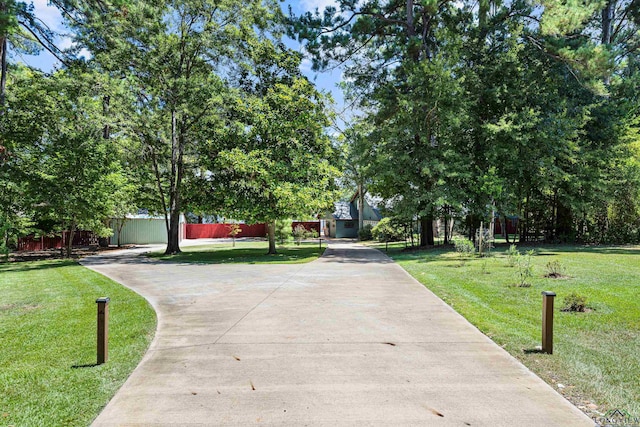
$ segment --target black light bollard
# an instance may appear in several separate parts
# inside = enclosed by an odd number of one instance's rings
[[[319,238],[319,249],[321,252],[322,248],[322,238]]]
[[[553,319],[554,299],[556,292],[544,291],[542,293],[543,297],[542,318],[542,351],[548,354],[553,354]]]
[[[108,305],[111,298],[105,297],[96,299],[97,307],[97,365],[104,364],[108,359]]]

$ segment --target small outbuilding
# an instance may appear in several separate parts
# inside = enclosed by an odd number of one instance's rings
[[[349,202],[336,202],[334,212],[325,217],[325,235],[336,238],[357,238],[359,229],[359,219],[361,214],[358,209],[358,193],[356,192]],[[363,210],[363,224],[375,226],[382,218],[379,210],[372,206],[372,199],[365,194]]]
[[[124,218],[112,219],[110,224],[113,234],[110,239],[110,245],[141,244],[154,244],[167,243],[168,239],[165,218],[162,216],[156,216],[141,214],[135,215],[128,215]],[[179,238],[181,242],[185,237],[185,233],[186,221],[184,215],[180,215]]]

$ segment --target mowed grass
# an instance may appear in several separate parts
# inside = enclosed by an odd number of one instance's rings
[[[587,413],[604,412],[613,409],[623,409],[635,416],[640,416],[640,247],[611,247],[551,246],[534,248],[537,254],[532,258],[534,269],[530,288],[512,286],[519,283],[518,268],[508,266],[504,247],[494,251],[491,258],[468,258],[462,266],[459,256],[451,249],[410,252],[400,252],[403,245],[393,244],[387,253],[413,276],[435,293],[482,331]],[[541,323],[542,291],[556,291],[555,308],[554,355],[536,353],[535,348],[541,344]],[[584,313],[561,312],[564,297],[572,291],[586,297],[588,310]],[[566,269],[567,278],[545,278],[547,262],[558,260]],[[520,247],[521,252],[531,248]]]
[[[182,252],[176,255],[165,255],[161,252],[151,253],[149,256],[165,261],[191,263],[204,263],[208,264],[231,263],[265,264],[269,263],[286,264],[293,264],[310,262],[320,257],[326,248],[326,242],[322,246],[322,250],[317,242],[304,242],[299,245],[292,244],[277,246],[277,254],[268,256],[268,242],[236,242],[235,247],[230,243],[195,246],[188,246],[181,248]]]
[[[153,337],[156,323],[155,312],[142,297],[112,281],[71,261],[41,261],[21,263],[0,264],[0,426],[87,426],[95,418],[137,365]],[[109,313],[109,361],[96,367],[96,298],[110,296]]]

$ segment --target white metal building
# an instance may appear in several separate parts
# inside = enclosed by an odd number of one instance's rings
[[[122,226],[120,233],[120,245],[131,244],[141,244],[168,243],[165,218],[161,216],[141,215],[127,215]],[[112,219],[110,224],[113,234],[110,239],[110,245],[118,245],[118,229],[123,220],[124,219]],[[182,241],[185,236],[185,227],[186,221],[184,215],[180,215],[179,240]]]

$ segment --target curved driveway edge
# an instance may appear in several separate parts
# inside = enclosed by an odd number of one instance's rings
[[[373,425],[540,426],[591,426],[595,423],[379,251],[354,244],[331,244],[323,257],[309,264],[277,265],[218,264],[214,265],[165,263],[147,259],[129,251],[86,258],[82,264],[133,289],[149,300],[159,314],[157,335],[141,363],[95,421],[94,426],[130,425]]]

